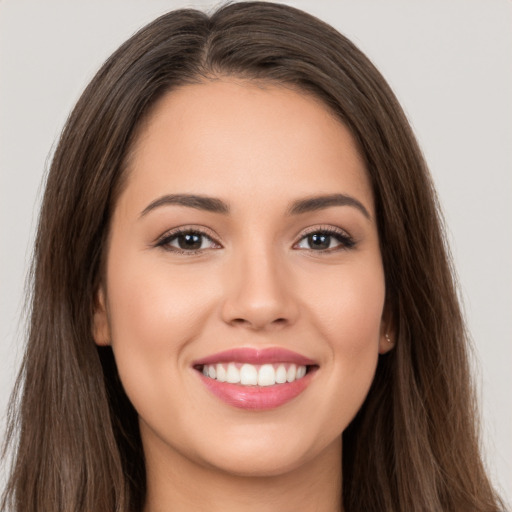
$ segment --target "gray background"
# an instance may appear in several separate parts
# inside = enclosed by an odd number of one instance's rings
[[[407,113],[423,149],[438,188],[447,223],[449,238],[460,280],[460,292],[475,347],[475,368],[483,419],[483,442],[490,473],[510,503],[512,496],[512,226],[512,3],[508,0],[387,0],[331,1],[300,0],[285,2],[307,10],[332,24],[364,50],[390,82]],[[22,354],[23,322],[21,318],[24,284],[41,194],[41,181],[52,149],[70,109],[97,68],[116,47],[142,25],[170,9],[185,6],[212,8],[219,2],[120,0],[78,2],[0,0],[0,421],[4,422],[7,401]]]

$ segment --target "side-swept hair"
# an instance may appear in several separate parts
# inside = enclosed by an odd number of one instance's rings
[[[92,335],[93,300],[102,276],[104,255],[111,215],[125,178],[126,160],[141,120],[164,94],[183,84],[209,81],[212,77],[233,76],[291,86],[320,98],[350,130],[362,155],[372,185],[386,282],[387,303],[396,333],[396,347],[379,360],[374,382],[361,410],[343,434],[343,501],[346,512],[497,511],[501,505],[485,474],[478,448],[477,419],[468,366],[467,338],[459,306],[435,194],[423,157],[404,114],[390,88],[372,64],[349,40],[325,23],[297,9],[283,5],[259,2],[227,4],[209,16],[196,10],[176,10],[156,19],[124,43],[104,64],[84,92],[64,127],[48,176],[35,244],[29,339],[12,406],[7,440],[15,450],[12,470],[2,506],[16,512],[51,511],[68,512],[142,510],[146,489],[144,458],[136,413],[121,387],[111,349],[96,347]]]

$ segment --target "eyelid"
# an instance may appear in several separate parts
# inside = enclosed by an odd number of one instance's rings
[[[342,239],[340,242],[340,246],[336,248],[320,250],[310,249],[300,249],[307,251],[317,253],[324,253],[335,252],[338,250],[345,250],[353,248],[356,244],[355,239],[344,229],[337,226],[329,225],[321,225],[317,226],[314,226],[307,228],[298,235],[297,240],[292,247],[296,247],[303,239],[312,234],[317,233],[323,233],[340,237]]]
[[[337,226],[329,225],[315,225],[317,226],[312,226],[304,229],[300,234],[301,238],[310,234],[320,232],[330,232],[339,234],[344,236],[348,238],[352,238],[350,234],[346,230],[341,228]]]
[[[165,247],[168,242],[181,234],[192,233],[196,233],[209,239],[221,249],[222,245],[217,238],[219,238],[209,227],[198,225],[183,225],[168,230],[158,237],[152,244],[155,247],[161,247],[172,252],[191,254],[199,253],[206,249],[190,250],[182,250],[175,248],[170,249],[169,247]]]

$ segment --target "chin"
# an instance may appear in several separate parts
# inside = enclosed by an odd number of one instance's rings
[[[309,460],[305,453],[284,453],[280,450],[276,450],[272,453],[258,454],[246,454],[230,450],[223,459],[216,459],[214,463],[210,463],[211,468],[233,476],[244,477],[277,477],[297,470]]]
[[[307,430],[296,429],[292,432],[284,431],[276,425],[277,433],[269,429],[257,435],[239,437],[230,435],[229,440],[218,440],[214,445],[210,445],[208,452],[203,452],[202,457],[203,461],[210,467],[228,474],[241,477],[274,477],[284,475],[298,470],[314,460],[324,459],[325,457],[339,460],[341,453],[341,433],[337,435],[333,433],[333,438],[318,436],[307,435]]]

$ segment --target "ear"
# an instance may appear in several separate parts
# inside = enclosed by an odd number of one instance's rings
[[[93,331],[93,336],[96,344],[100,346],[106,346],[110,345],[110,340],[111,340],[106,303],[106,297],[103,286],[100,286],[95,296],[94,302],[93,325],[92,329]]]
[[[386,301],[383,312],[381,323],[379,345],[379,354],[385,354],[390,351],[394,347],[396,339],[396,331],[394,325],[393,317],[390,306],[388,301]]]

